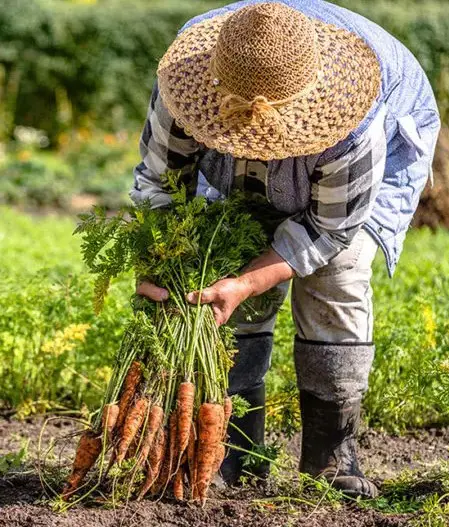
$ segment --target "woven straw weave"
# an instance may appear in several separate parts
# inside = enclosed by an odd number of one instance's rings
[[[307,17],[298,11],[279,3],[261,3],[243,8],[233,13],[207,19],[185,30],[172,44],[160,62],[158,70],[159,87],[163,101],[170,113],[187,133],[208,147],[238,158],[268,160],[320,153],[343,139],[360,124],[378,95],[381,77],[379,63],[374,53],[364,41],[352,33]]]

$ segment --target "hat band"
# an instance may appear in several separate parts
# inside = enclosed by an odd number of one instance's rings
[[[230,127],[240,123],[245,124],[256,124],[260,125],[263,121],[270,126],[280,139],[285,140],[288,132],[286,124],[282,116],[277,109],[292,101],[306,96],[315,89],[323,74],[319,69],[314,80],[302,90],[288,98],[274,101],[270,101],[264,96],[257,96],[249,101],[238,95],[232,94],[228,94],[224,96],[221,102],[219,110],[219,118],[228,123]],[[219,82],[214,78],[214,83],[218,88]],[[220,87],[219,91],[225,91]]]

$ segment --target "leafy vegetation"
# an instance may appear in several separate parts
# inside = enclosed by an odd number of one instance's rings
[[[445,527],[449,520],[449,468],[447,462],[442,462],[424,470],[404,471],[393,478],[384,482],[381,489],[381,495],[376,499],[364,502],[358,501],[359,506],[376,510],[388,514],[394,514],[415,513],[408,524],[412,527],[423,527],[427,526],[438,527]]]
[[[119,0],[3,0],[0,11],[0,249],[0,411],[23,418],[35,413],[80,411],[86,418],[96,407],[112,375],[111,364],[132,311],[128,304],[135,285],[131,273],[114,280],[101,315],[96,316],[92,302],[95,284],[82,263],[79,240],[71,235],[76,221],[61,216],[29,216],[1,205],[87,210],[93,202],[114,210],[126,202],[132,167],[138,160],[137,145],[157,62],[180,27],[189,17],[227,2],[216,0],[192,0],[188,2],[131,0],[125,11]],[[409,427],[449,424],[449,335],[448,326],[449,236],[448,232],[411,231],[394,281],[387,278],[382,255],[378,255],[374,268],[376,358],[364,404],[365,421],[370,425],[399,433]],[[444,0],[432,0],[424,4],[418,0],[335,0],[339,4],[360,13],[385,27],[411,49],[427,72],[437,96],[444,122],[449,123],[449,57],[447,4]],[[425,471],[405,472],[383,484],[381,498],[354,505],[388,513],[410,513],[410,526],[444,526],[449,522],[449,471],[444,463]],[[273,459],[275,496],[255,502],[259,509],[294,511],[297,504],[309,507],[311,516],[321,505],[340,507],[342,497],[325,482],[292,475],[297,469],[276,442],[261,448],[254,444],[245,458],[247,469],[267,458]],[[291,436],[300,426],[292,352],[294,330],[287,301],[278,316],[273,363],[267,380],[269,396],[267,408],[269,430]],[[0,476],[21,468],[29,453],[26,441],[18,452],[0,456]],[[234,407],[243,414],[249,409],[236,397]]]
[[[50,407],[79,408],[84,404],[91,408],[95,407],[99,396],[103,392],[110,373],[108,366],[118,347],[126,320],[130,313],[129,299],[133,292],[133,281],[130,275],[114,282],[102,313],[96,318],[92,305],[93,281],[86,273],[81,260],[79,240],[71,235],[76,223],[71,218],[27,216],[3,207],[0,216],[0,374],[3,380],[0,391],[0,399],[4,407],[14,408],[22,415]],[[394,281],[387,277],[383,256],[378,254],[374,270],[376,359],[364,405],[367,420],[372,425],[395,431],[409,427],[448,422],[449,394],[448,292],[449,288],[449,261],[443,257],[449,249],[449,235],[445,230],[433,234],[425,230],[410,231]],[[291,431],[298,419],[295,398],[284,394],[294,394],[295,377],[292,357],[293,327],[287,302],[281,309],[276,330],[273,364],[267,380],[271,402],[268,411],[272,423]]]
[[[119,130],[136,124],[140,127],[148,102],[157,62],[183,22],[213,4],[194,0],[187,2],[147,2],[136,0],[129,1],[125,10],[122,2],[115,0],[93,4],[76,4],[52,0],[4,0],[0,7],[0,124],[0,140],[11,136],[16,123],[45,130],[54,144],[59,134],[72,127],[84,126],[93,121],[103,130]]]
[[[22,442],[20,450],[13,452],[9,452],[6,454],[0,456],[0,477],[9,474],[13,470],[21,468],[26,463],[28,456],[28,451],[29,439]]]
[[[83,479],[99,458],[100,479],[105,454],[113,448],[112,459],[121,467],[134,439],[137,447],[128,456],[134,461],[119,477],[127,496],[142,499],[154,485],[151,495],[163,495],[169,484],[178,500],[184,500],[184,473],[189,477],[189,498],[205,504],[210,481],[222,462],[225,452],[223,443],[232,409],[232,401],[227,397],[228,375],[234,352],[234,341],[229,326],[216,326],[211,305],[191,304],[186,301],[186,293],[200,291],[221,279],[237,274],[242,267],[262,252],[268,243],[263,228],[246,210],[243,195],[239,193],[210,204],[201,196],[191,198],[176,174],[168,174],[165,183],[171,196],[171,204],[163,209],[153,209],[149,202],[129,207],[108,218],[103,210],[84,215],[75,232],[83,237],[82,250],[85,263],[96,277],[95,288],[95,312],[100,312],[112,280],[133,269],[138,283],[147,277],[170,293],[166,303],[153,303],[137,297],[133,303],[135,314],[128,325],[117,355],[111,380],[105,393],[103,404],[90,430],[81,436],[71,475],[62,496],[69,499],[81,486]],[[117,504],[113,483],[111,492],[105,491]],[[143,486],[139,475],[145,476]]]
[[[71,236],[74,226],[73,220],[54,216],[42,217],[29,217],[2,207],[0,229],[0,374],[2,379],[0,395],[1,406],[15,409],[20,416],[51,408],[77,409],[86,404],[91,407],[97,403],[99,394],[103,393],[110,374],[109,367],[110,361],[118,346],[125,322],[130,312],[127,301],[132,291],[131,278],[116,282],[101,317],[94,316],[92,304],[92,281],[83,268],[78,240]]]
[[[178,191],[176,180],[177,176],[172,174],[166,184],[172,200],[170,208],[152,209],[148,201],[136,206],[128,206],[109,219],[103,210],[96,209],[93,213],[82,215],[82,221],[75,232],[83,237],[82,249],[84,260],[91,272],[96,274],[96,302],[101,304],[111,280],[129,270],[134,269],[138,281],[149,278],[168,290],[178,308],[185,303],[184,295],[191,291],[200,290],[227,276],[232,276],[252,258],[262,252],[267,242],[262,226],[257,221],[252,221],[249,213],[245,211],[243,195],[237,194],[224,201],[219,200],[209,205],[203,196],[189,198],[187,189],[183,184]]]
[[[128,192],[132,184],[132,168],[138,161],[138,133],[130,134],[123,132],[114,134],[104,133],[88,128],[75,129],[60,135],[57,154],[40,147],[40,143],[46,136],[34,129],[21,127],[15,134],[15,141],[10,143],[3,156],[0,152],[0,168],[2,175],[0,182],[0,204],[11,204],[35,208],[44,207],[82,211],[89,209],[92,204],[99,204],[111,210],[128,202]]]

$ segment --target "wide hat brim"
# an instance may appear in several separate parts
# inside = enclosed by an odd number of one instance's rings
[[[171,115],[185,132],[207,147],[240,158],[261,160],[265,161],[320,153],[344,139],[358,127],[371,108],[379,93],[381,81],[380,65],[374,52],[358,35],[317,20],[313,20],[320,52],[322,73],[313,89],[304,95],[276,107],[287,131],[281,138],[269,122],[256,123],[223,119],[220,115],[220,108],[225,94],[214,77],[211,62],[220,30],[230,13],[199,22],[181,33],[167,50],[158,67],[158,83],[163,102]]]

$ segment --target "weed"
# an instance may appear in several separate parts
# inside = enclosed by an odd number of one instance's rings
[[[377,510],[386,514],[401,514],[414,513],[410,525],[414,527],[435,527],[446,526],[449,522],[449,464],[445,462],[440,462],[431,467],[423,470],[405,470],[394,478],[386,481],[382,484],[380,496],[373,500],[358,501],[359,507]]]
[[[0,456],[0,476],[5,476],[12,471],[19,468],[23,466],[28,457],[28,453],[29,439],[25,440],[22,440],[21,448],[16,452],[11,452]]]

